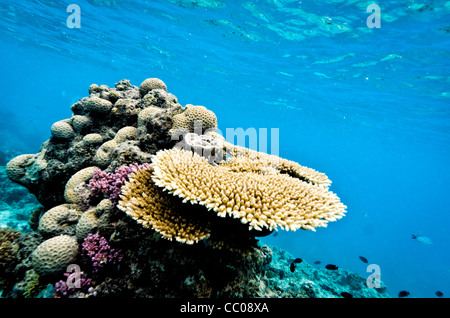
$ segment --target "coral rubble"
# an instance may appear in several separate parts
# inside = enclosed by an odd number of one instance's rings
[[[63,297],[340,297],[339,288],[323,287],[316,279],[326,279],[326,275],[302,263],[304,270],[294,275],[287,273],[279,250],[259,245],[257,237],[268,235],[274,230],[314,230],[344,216],[346,207],[335,194],[328,190],[331,183],[326,175],[288,160],[228,144],[217,132],[217,118],[212,111],[203,106],[180,105],[176,97],[168,92],[164,81],[151,77],[135,87],[127,80],[121,80],[112,87],[94,84],[89,87],[89,94],[71,106],[73,115],[52,125],[49,139],[42,144],[39,153],[18,155],[7,163],[6,172],[9,179],[25,187],[37,198],[43,208],[30,217],[33,231],[13,238],[6,236],[1,258],[12,259],[2,278],[3,297]],[[371,293],[354,293],[358,297],[384,297],[384,290]],[[346,273],[343,280],[359,280]],[[288,277],[288,286],[282,287]],[[355,289],[365,289],[359,285]]]

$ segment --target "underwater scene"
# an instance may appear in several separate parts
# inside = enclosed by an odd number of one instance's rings
[[[0,0],[0,64],[2,95],[0,111],[0,298],[12,299],[37,298],[193,299],[388,298],[448,298],[450,294],[450,1],[418,0],[369,1],[353,0],[235,0],[69,0]],[[224,307],[225,311],[268,311],[267,304],[251,303],[243,307]],[[187,304],[180,312],[198,312],[209,309]]]

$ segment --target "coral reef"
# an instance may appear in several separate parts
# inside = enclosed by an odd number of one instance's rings
[[[286,297],[342,297],[339,292],[353,290],[355,297],[385,297],[384,291],[366,291],[359,278],[342,270],[331,274],[302,263],[302,269],[290,275],[287,257],[282,251],[260,244],[257,238],[279,229],[292,230],[315,230],[343,217],[346,208],[329,188],[331,182],[326,175],[288,160],[229,144],[217,132],[217,116],[204,106],[180,105],[176,97],[168,92],[165,82],[150,77],[136,87],[127,80],[121,80],[112,87],[94,84],[89,87],[89,96],[82,98],[71,106],[72,117],[56,122],[50,129],[50,139],[43,143],[38,153],[19,155],[9,161],[5,170],[9,180],[28,189],[42,205],[29,214],[31,231],[9,241],[4,254],[13,259],[2,278],[3,297]],[[321,284],[330,277],[339,281],[333,288]]]

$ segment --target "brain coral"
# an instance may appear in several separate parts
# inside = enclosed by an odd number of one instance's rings
[[[103,138],[100,134],[96,133],[90,133],[92,134],[88,134],[83,137],[83,142],[88,145],[90,145],[102,143],[103,139]]]
[[[33,162],[33,159],[35,155],[31,154],[24,154],[15,157],[7,163],[6,168],[6,172],[9,179],[19,184],[25,185],[29,183],[27,176],[26,177],[27,172],[26,167],[30,166]]]
[[[210,110],[203,106],[186,105],[186,110],[183,112],[174,116],[173,119],[173,126],[170,133],[174,139],[177,139],[176,136],[179,136],[189,132],[194,132],[198,134],[201,134],[206,131],[217,131],[217,118],[215,114]]]
[[[307,229],[313,231],[317,227],[324,227],[330,221],[334,221],[341,218],[345,213],[346,206],[342,204],[335,194],[321,187],[316,186],[285,174],[264,174],[245,171],[235,171],[222,164],[214,166],[210,165],[206,159],[195,153],[179,149],[161,150],[151,159],[154,170],[152,179],[156,185],[183,199],[183,203],[189,201],[195,204],[201,204],[214,211],[220,216],[224,217],[228,215],[234,218],[238,218],[251,229],[261,230],[265,229],[274,230],[279,228],[287,230]]]
[[[122,128],[115,134],[114,141],[118,144],[126,140],[134,139],[136,130],[136,128],[131,126],[127,126]]]
[[[109,112],[113,106],[111,102],[107,100],[95,96],[87,99],[85,106],[87,110],[91,113],[98,114],[104,114]]]
[[[112,156],[113,151],[117,148],[118,144],[117,143],[114,139],[107,141],[100,146],[97,150],[94,160],[95,164],[101,167],[105,167],[110,163]]]
[[[209,236],[209,223],[208,218],[205,214],[206,211],[192,209],[192,205],[182,204],[181,200],[165,193],[154,184],[151,179],[152,168],[148,165],[135,170],[129,177],[129,181],[122,187],[121,199],[117,208],[125,212],[139,223],[148,228],[152,228],[161,234],[164,238],[177,241],[188,244],[192,244]]]
[[[73,115],[72,118],[72,126],[75,132],[79,133],[84,129],[90,125],[91,121],[89,118],[89,117],[81,115]]]
[[[40,244],[33,252],[31,256],[32,266],[37,274],[44,276],[57,274],[65,270],[68,265],[75,261],[79,249],[77,241],[69,235],[60,235],[49,239]]]
[[[55,207],[49,210],[43,214],[39,221],[38,231],[45,237],[49,237],[58,235],[62,234],[75,235],[75,227],[82,212],[78,210],[76,204],[63,204]]]
[[[82,199],[76,195],[76,188],[81,184],[89,180],[93,177],[95,169],[96,170],[100,168],[94,166],[92,167],[88,167],[81,170],[76,173],[70,178],[66,184],[65,188],[64,197],[68,203],[78,203],[82,201]]]
[[[51,126],[51,133],[52,137],[59,139],[66,140],[71,139],[73,138],[75,134],[73,129],[71,125],[69,124],[64,120],[56,122]]]
[[[165,83],[161,80],[157,78],[148,78],[141,83],[139,87],[139,91],[142,98],[145,95],[150,91],[154,89],[161,89],[165,91],[167,91],[167,87]]]
[[[85,238],[86,238],[88,234],[93,232],[97,230],[100,221],[99,220],[96,214],[96,209],[92,209],[83,213],[79,221],[76,226],[76,236],[79,241],[81,241]]]

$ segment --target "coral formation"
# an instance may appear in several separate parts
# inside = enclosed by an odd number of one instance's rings
[[[52,125],[50,138],[43,143],[38,153],[17,156],[9,161],[5,170],[9,179],[29,190],[41,204],[30,213],[30,226],[33,232],[26,233],[2,246],[2,257],[9,260],[0,285],[4,297],[319,297],[338,297],[342,287],[364,290],[359,284],[360,280],[348,274],[335,273],[340,285],[332,288],[323,287],[318,279],[325,280],[327,273],[308,268],[303,261],[304,269],[290,275],[286,258],[277,257],[282,253],[258,243],[258,238],[279,229],[292,230],[303,229],[314,230],[342,217],[346,208],[329,188],[331,182],[326,175],[289,160],[232,145],[217,133],[217,116],[205,106],[180,105],[177,98],[168,91],[165,82],[150,77],[136,87],[127,80],[121,80],[112,87],[94,84],[89,87],[88,94],[71,106],[72,116]],[[75,289],[69,282],[76,273],[82,285]],[[384,297],[384,290],[377,293],[354,293],[361,296]],[[66,272],[67,266],[73,264],[82,269],[79,273]]]
[[[75,228],[80,217],[82,212],[77,209],[77,205],[71,204],[63,204],[55,207],[49,210],[43,214],[40,218],[38,227],[38,231],[42,236],[47,237],[51,237],[62,234],[71,235],[75,235]]]
[[[105,238],[96,233],[97,234],[89,234],[84,240],[82,244],[82,249],[81,254],[90,258],[93,268],[92,273],[95,274],[99,272],[102,268],[108,264],[117,264],[121,261],[123,256],[121,251],[113,248],[109,245]]]
[[[59,235],[49,239],[40,244],[32,253],[32,266],[36,273],[43,276],[59,274],[65,270],[67,266],[73,262],[76,258],[78,253],[78,243],[73,237],[66,235]]]
[[[65,140],[69,140],[73,138],[74,136],[74,131],[72,127],[67,121],[63,120],[54,123],[51,128],[51,134],[53,138],[58,139]]]
[[[167,87],[165,83],[159,79],[155,78],[149,78],[145,80],[140,84],[139,89],[140,94],[142,97],[152,90],[159,89],[163,89],[161,90],[167,91]]]
[[[217,129],[217,118],[215,114],[210,110],[203,106],[186,105],[186,109],[183,113],[173,116],[173,127],[170,132],[170,133],[174,139],[178,140],[177,137],[185,134],[189,132],[194,133],[199,133],[201,134],[207,131],[215,132]]]
[[[79,241],[80,241],[87,237],[89,233],[95,232],[98,228],[100,221],[96,213],[96,209],[92,209],[92,210],[87,211],[82,214],[77,224],[76,225],[76,236],[78,240]]]
[[[249,224],[250,229],[262,230],[264,228],[271,230],[275,230],[279,228],[287,230],[296,230],[300,228],[313,230],[317,227],[325,227],[327,222],[339,219],[344,215],[346,208],[335,194],[320,187],[315,186],[284,174],[264,174],[245,171],[230,170],[226,165],[211,166],[206,159],[194,153],[179,149],[172,149],[159,151],[152,161],[154,168],[153,180],[155,184],[191,203],[203,205],[223,217],[228,216],[240,219],[242,223]]]
[[[122,187],[127,180],[128,180],[129,176],[133,171],[149,165],[150,164],[143,164],[141,165],[136,164],[132,165],[119,167],[114,173],[108,173],[103,171],[99,169],[95,170],[93,175],[88,185],[91,191],[93,196],[97,196],[101,193],[110,199],[113,204],[117,204],[117,202],[122,191]]]
[[[72,175],[68,181],[65,187],[64,196],[68,203],[77,203],[81,202],[81,198],[76,194],[76,188],[81,184],[85,183],[90,180],[93,176],[95,171],[98,170],[98,167],[95,166],[91,167],[85,168]]]

